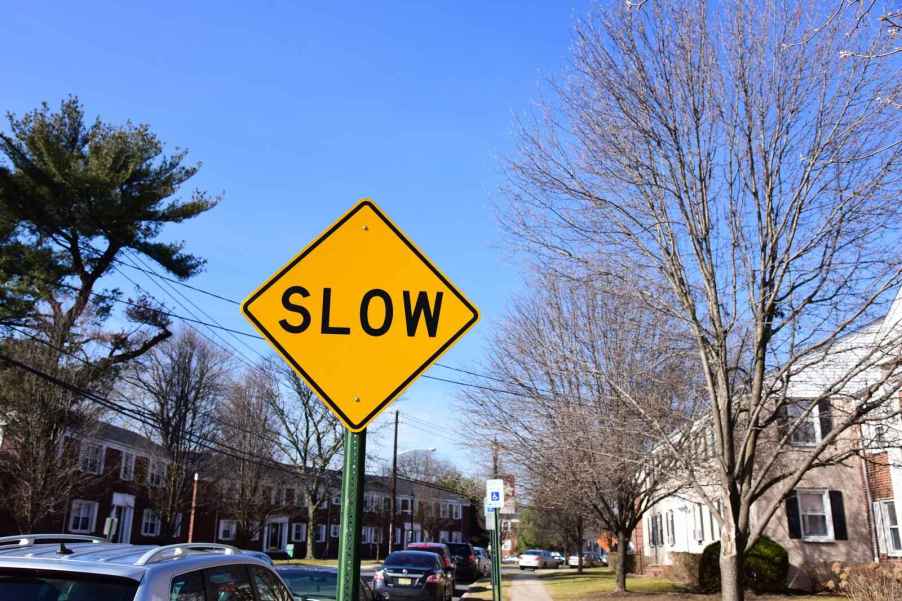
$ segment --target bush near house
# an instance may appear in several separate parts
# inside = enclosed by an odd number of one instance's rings
[[[761,537],[757,543],[747,552],[745,564],[745,585],[757,594],[784,591],[789,566],[788,555],[783,547],[767,537]],[[721,589],[719,558],[720,554],[720,542],[716,542],[706,547],[702,555],[699,571],[699,589],[708,592],[715,592]]]
[[[673,552],[671,555],[673,560],[672,571],[672,576],[674,580],[693,589],[698,588],[699,584],[699,575],[702,558],[702,554],[697,553],[679,552]]]
[[[897,601],[902,598],[902,566],[886,566],[878,564],[872,564],[856,566],[843,566],[835,563],[832,569],[833,576],[825,585],[830,591],[844,593],[850,601]]]

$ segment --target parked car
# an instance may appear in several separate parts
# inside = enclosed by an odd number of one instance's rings
[[[440,555],[433,552],[414,550],[394,551],[386,557],[381,569],[375,573],[373,582],[376,599],[387,601],[397,600],[410,601],[451,601],[454,594],[454,582],[453,577],[444,566]]]
[[[548,551],[539,549],[532,549],[525,552],[519,556],[518,566],[521,570],[532,569],[530,570],[544,569],[556,566],[556,562]]]
[[[292,601],[292,596],[282,578],[263,561],[226,544],[194,543],[163,546],[110,543],[101,538],[66,534],[31,534],[0,538],[0,600],[79,601],[147,601],[165,599],[173,601],[193,601],[204,598],[218,599],[223,592],[231,599],[272,599],[278,601]]]
[[[443,543],[427,543],[412,543],[408,544],[407,549],[434,553],[440,557],[443,567],[452,580],[452,591],[456,583],[456,572],[454,563],[447,545]]]
[[[582,563],[583,567],[593,567],[597,565],[597,561],[591,552],[584,552],[582,556]],[[579,554],[573,554],[568,557],[567,565],[572,568],[576,568],[579,567]]]
[[[262,551],[250,550],[242,550],[242,553],[255,557],[267,563],[271,566],[275,565],[274,564],[272,557],[268,554]]]
[[[479,573],[477,559],[470,543],[465,543],[445,542],[448,548],[455,566],[455,578],[459,581],[474,581],[479,578]]]
[[[489,553],[486,548],[478,547],[474,547],[474,553],[476,556],[480,574],[480,577],[488,576],[491,572],[492,566],[492,561]]]
[[[293,597],[298,601],[334,601],[337,597],[337,586],[338,579],[337,570],[333,568],[286,565],[277,567],[276,570],[288,586]],[[361,578],[359,593],[358,597],[360,601],[375,601],[373,590],[365,580]]]
[[[556,551],[549,552],[554,560],[555,560],[556,564],[554,567],[560,567],[566,563],[566,559],[561,553]]]

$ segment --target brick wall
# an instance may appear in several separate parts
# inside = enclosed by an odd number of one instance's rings
[[[893,498],[892,482],[891,473],[888,457],[886,452],[869,455],[865,459],[868,482],[871,498],[874,500],[889,499]]]

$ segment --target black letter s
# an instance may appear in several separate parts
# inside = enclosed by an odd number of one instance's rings
[[[310,323],[311,317],[308,310],[302,306],[294,303],[290,300],[292,295],[297,294],[305,298],[309,296],[308,290],[301,286],[291,286],[285,290],[282,296],[282,305],[286,310],[298,313],[301,317],[300,323],[296,325],[291,324],[285,319],[280,320],[279,323],[284,330],[290,333],[300,333],[306,330]]]

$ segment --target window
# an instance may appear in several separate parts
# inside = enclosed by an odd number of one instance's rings
[[[384,497],[383,500],[383,510],[387,513],[391,511],[391,499],[388,497]]]
[[[411,513],[411,500],[408,498],[400,498],[400,509],[402,513]]]
[[[649,544],[650,547],[663,546],[663,514],[654,514],[648,518]]]
[[[219,534],[218,539],[226,541],[230,541],[234,540],[236,536],[237,524],[235,520],[219,520]]]
[[[450,542],[454,543],[458,543],[462,542],[462,533],[459,531],[452,531],[451,534],[451,540]]]
[[[326,525],[319,525],[317,528],[316,542],[322,543],[326,541]]]
[[[252,541],[259,541],[261,529],[259,521],[248,521],[248,526]]]
[[[88,473],[101,474],[103,466],[103,446],[92,442],[82,441],[80,449],[80,454],[79,458],[81,471]]]
[[[900,525],[894,501],[890,500],[875,502],[876,508],[875,513],[881,540],[880,539],[882,549],[889,555],[902,555],[902,532],[900,532]]]
[[[338,538],[340,530],[340,526],[335,524],[332,524],[330,528],[330,534],[331,538]]]
[[[173,537],[177,537],[181,536],[182,527],[183,523],[183,513],[177,513],[174,518],[173,531],[172,533]]]
[[[93,501],[75,500],[72,503],[69,524],[70,531],[76,533],[90,533],[94,531],[96,524],[96,520],[98,507],[98,503]]]
[[[443,519],[448,518],[449,514],[449,504],[445,503],[441,503],[440,510],[440,517]]]
[[[397,544],[396,545],[401,543],[401,529],[399,528],[395,528],[394,533],[394,539],[393,544]]]
[[[166,466],[164,462],[151,459],[149,459],[148,473],[147,478],[147,484],[152,487],[157,487],[162,485],[165,476]]]
[[[120,479],[124,481],[132,481],[134,477],[135,454],[129,452],[123,451],[121,455]]]
[[[801,539],[810,542],[826,542],[836,540],[848,540],[848,536],[842,492],[837,490],[812,490],[808,489],[795,491],[786,497],[785,504],[790,538]]]
[[[693,518],[694,528],[693,532],[695,539],[698,543],[702,543],[705,539],[704,526],[704,520],[703,505],[700,503],[694,503],[694,513]]]
[[[373,543],[374,539],[374,527],[363,527],[361,533],[361,544],[369,544]]]
[[[159,536],[161,528],[161,522],[159,512],[149,508],[144,510],[141,523],[141,532],[142,536],[154,537]]]
[[[462,508],[460,504],[455,504],[450,505],[451,511],[451,515],[452,519],[457,520],[461,519],[462,512]]]
[[[293,601],[291,594],[287,591],[282,583],[268,570],[258,567],[251,567],[254,577],[254,582],[257,593],[257,597],[258,601]]]
[[[832,414],[830,400],[822,399],[813,408],[810,401],[804,400],[784,405],[781,410],[787,418],[783,426],[785,433],[785,428],[792,428],[798,422],[790,437],[791,444],[795,446],[814,446],[832,430]],[[800,417],[810,408],[804,418]]]
[[[172,581],[170,596],[170,601],[204,601],[204,595],[203,574],[200,570],[175,577]]]
[[[236,601],[255,601],[254,594],[244,566],[237,565],[221,566],[205,570],[207,595],[209,599]]]
[[[439,534],[439,542],[448,542],[449,540],[449,532],[445,530],[441,530]]]
[[[306,523],[292,523],[292,540],[297,542],[301,542],[306,541],[306,530],[307,526]]]
[[[340,494],[333,495],[331,504],[336,505],[340,505],[341,503],[341,498]]]
[[[803,538],[831,538],[830,526],[828,514],[829,502],[825,491],[811,491],[798,493],[798,500]]]

